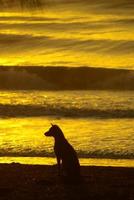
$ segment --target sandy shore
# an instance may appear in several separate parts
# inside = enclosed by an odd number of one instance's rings
[[[134,200],[134,168],[109,167],[103,167],[87,166],[81,167],[81,170],[83,178],[83,182],[80,184],[65,184],[57,175],[55,166],[51,166],[43,165],[45,166],[35,165],[31,165],[9,164],[0,164],[0,200],[45,200],[49,199],[56,200],[82,200],[86,199],[93,200]]]

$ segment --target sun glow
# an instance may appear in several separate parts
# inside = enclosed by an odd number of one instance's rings
[[[45,10],[40,11],[7,12],[0,12],[1,41],[0,46],[1,51],[0,65],[33,65],[56,66],[86,66],[124,68],[133,68],[134,60],[133,52],[134,30],[131,25],[132,17],[131,15],[119,15],[112,13],[96,13],[94,9],[92,13],[86,13],[78,4],[78,10],[73,5],[71,9],[68,7],[64,8],[59,4],[54,7],[50,6],[46,7]]]

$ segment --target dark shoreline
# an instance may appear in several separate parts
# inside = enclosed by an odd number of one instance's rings
[[[3,90],[122,90],[127,90],[134,91],[134,70],[122,69],[103,68],[87,67],[59,67],[55,67],[49,66],[51,67],[35,66],[0,66],[0,89]]]
[[[56,166],[42,165],[23,165],[13,163],[15,164],[0,164],[0,199],[3,200],[36,200],[52,199],[53,200],[72,200],[76,199],[81,200],[89,199],[94,200],[134,200],[134,168],[116,167],[81,166],[81,171],[83,178],[83,182],[80,184],[65,184],[57,175],[56,170]]]

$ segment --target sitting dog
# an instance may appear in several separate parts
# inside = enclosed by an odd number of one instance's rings
[[[58,170],[58,174],[60,175],[64,174],[65,177],[69,177],[73,180],[78,180],[80,177],[80,166],[78,158],[76,153],[74,149],[69,143],[64,136],[64,135],[61,129],[56,125],[52,125],[52,126],[45,134],[45,136],[50,136],[54,137],[55,141],[54,147],[54,151],[57,159]]]

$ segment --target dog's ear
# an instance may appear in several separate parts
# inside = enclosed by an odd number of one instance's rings
[[[52,124],[51,122],[51,126],[55,126]]]

